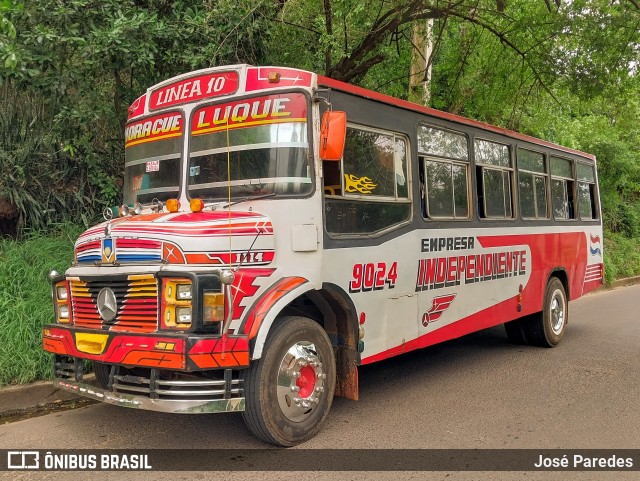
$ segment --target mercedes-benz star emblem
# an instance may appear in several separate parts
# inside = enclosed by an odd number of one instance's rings
[[[117,302],[116,297],[113,291],[110,288],[106,287],[99,292],[97,300],[97,307],[100,315],[105,322],[109,322],[113,320],[116,316],[117,312]]]

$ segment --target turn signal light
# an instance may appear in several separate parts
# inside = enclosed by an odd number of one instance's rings
[[[268,82],[271,83],[278,83],[280,79],[281,76],[279,72],[269,72],[268,77]]]
[[[206,324],[224,321],[224,299],[222,293],[212,292],[205,292],[203,295],[203,323]]]
[[[201,212],[204,208],[204,202],[200,199],[196,198],[190,200],[190,208],[192,212],[197,213]]]
[[[166,202],[166,207],[169,212],[173,213],[178,212],[178,211],[180,207],[180,203],[178,199],[177,199],[171,198],[173,199],[168,199]]]

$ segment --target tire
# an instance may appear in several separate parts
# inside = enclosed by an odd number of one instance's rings
[[[110,365],[105,364],[93,361],[93,366],[94,372],[98,385],[104,389],[108,389],[109,378],[111,367]]]
[[[546,286],[542,312],[530,317],[525,327],[525,339],[527,343],[534,346],[547,347],[554,347],[558,345],[565,333],[568,320],[568,305],[565,288],[559,278],[552,277]]]
[[[282,446],[292,446],[303,442],[317,435],[330,409],[334,395],[336,379],[336,368],[334,352],[327,334],[318,323],[303,317],[282,317],[267,336],[262,357],[245,371],[244,385],[246,402],[243,418],[250,431],[263,441]]]

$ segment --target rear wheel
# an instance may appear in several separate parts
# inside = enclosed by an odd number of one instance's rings
[[[537,317],[537,321],[530,326],[529,335],[531,344],[546,347],[555,347],[561,340],[564,335],[568,318],[568,305],[565,290],[561,281],[556,278],[552,278],[547,285],[545,295],[542,314]]]
[[[258,437],[267,442],[284,446],[292,446],[308,440],[317,434],[331,407],[335,388],[336,375],[335,358],[330,341],[326,333],[319,324],[307,318],[297,317],[284,317],[272,329],[267,338],[262,357],[247,370],[245,376],[245,389],[246,405],[243,417],[249,429]]]
[[[560,341],[564,335],[568,318],[568,306],[565,289],[561,281],[555,277],[550,279],[546,287],[542,311],[510,322],[505,324],[505,329],[510,342],[516,344],[525,344],[544,347],[555,347]]]

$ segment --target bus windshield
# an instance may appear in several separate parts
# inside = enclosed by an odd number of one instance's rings
[[[124,204],[139,202],[143,204],[152,202],[155,198],[162,201],[179,196],[180,170],[180,162],[183,138],[183,118],[180,112],[170,112],[133,122],[127,125],[125,132],[125,166],[124,191]]]
[[[307,99],[301,92],[263,96],[206,106],[196,110],[192,118],[188,166],[188,192],[190,197],[199,197],[207,200],[239,197],[270,194],[279,195],[303,195],[312,192],[312,181],[307,126]]]

